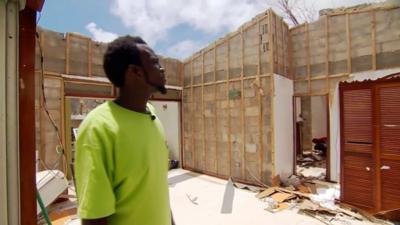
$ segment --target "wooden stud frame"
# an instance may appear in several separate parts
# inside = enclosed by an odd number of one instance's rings
[[[194,74],[193,69],[193,58],[190,63],[191,67],[191,85],[192,83],[191,90],[191,110],[192,116],[191,114],[192,120],[190,121],[194,121],[194,101],[193,92],[194,94],[193,87]],[[196,153],[194,143],[194,127],[192,123],[191,128],[191,135],[192,153],[192,164],[193,168],[195,168],[196,158]]]
[[[310,50],[309,33],[309,24],[307,23],[305,23],[305,39],[306,55],[307,71],[308,89],[308,93],[311,94],[311,73],[310,56]]]
[[[226,83],[226,100],[228,103],[227,111],[228,119],[228,140],[229,162],[229,176],[225,177],[220,175],[220,171],[218,171],[218,164],[216,165],[217,173],[215,174],[209,171],[200,171],[200,172],[211,175],[215,175],[226,178],[232,176],[232,163],[231,124],[230,101],[229,97],[230,83],[240,81],[241,91],[241,98],[240,107],[241,111],[240,118],[241,133],[242,139],[241,153],[242,157],[241,159],[242,165],[241,172],[241,176],[245,178],[246,172],[245,134],[244,129],[245,125],[244,102],[244,80],[254,80],[254,83],[260,87],[261,78],[272,77],[273,72],[274,70],[272,49],[273,43],[274,45],[270,27],[268,34],[270,54],[270,72],[265,74],[261,74],[261,53],[258,52],[258,62],[257,74],[252,76],[244,76],[244,32],[249,28],[253,26],[260,26],[260,21],[266,18],[271,18],[270,14],[273,12],[269,10],[267,14],[258,18],[257,21],[249,25],[242,26],[239,31],[232,33],[222,41],[215,42],[212,48],[208,47],[193,55],[186,63],[191,65],[191,84],[187,85],[184,85],[184,89],[190,89],[192,93],[191,98],[192,104],[194,99],[193,92],[193,88],[198,87],[202,87],[202,108],[203,118],[202,129],[205,130],[204,109],[204,86],[214,86],[214,97],[216,98],[217,83],[218,84]],[[241,43],[241,56],[240,60],[241,68],[241,73],[239,78],[231,78],[230,71],[230,40],[237,35],[240,35]],[[216,49],[221,44],[226,44],[226,75],[227,73],[226,79],[217,81],[216,78],[216,60],[217,56]],[[209,51],[214,51],[214,81],[208,82],[206,83],[204,79],[204,54]],[[259,142],[260,146],[260,165],[259,176],[262,177],[263,169],[263,156],[264,152],[263,145],[262,109],[261,104],[259,104],[260,138]],[[193,83],[194,78],[193,65],[193,61],[198,57],[202,57],[202,83],[196,84]],[[194,136],[193,125],[192,127],[192,153],[195,157],[194,148]],[[193,171],[199,171],[195,163],[196,160],[192,157]],[[261,103],[261,96],[259,89],[257,96],[259,103]],[[235,179],[246,183],[245,179]],[[204,143],[205,137],[203,137],[203,147],[206,148]],[[218,133],[218,127],[216,127],[214,132]],[[216,154],[218,154],[218,148],[216,148]],[[273,86],[273,82],[271,82],[271,89]],[[192,105],[192,114],[194,111]],[[194,119],[193,115],[190,116]],[[258,45],[258,51],[260,50]],[[190,168],[185,165],[188,169]]]
[[[346,14],[346,31],[347,49],[347,72],[350,73],[352,72],[352,62],[351,57],[352,59],[351,50],[351,36],[350,23],[349,14]]]
[[[241,132],[242,138],[242,153],[241,162],[242,160],[241,167],[241,176],[242,178],[246,176],[246,160],[245,141],[245,127],[244,98],[244,83],[243,79],[244,75],[244,34],[243,36],[244,31],[242,27],[240,32],[241,42],[241,74],[240,78],[241,84],[241,106],[240,104],[241,110],[241,128],[242,134]]]
[[[202,51],[201,57],[202,61],[201,76],[201,106],[202,112],[201,110],[202,120],[202,130],[203,136],[202,141],[202,145],[204,157],[204,167],[203,171],[207,171],[207,157],[205,143],[205,116],[204,91],[204,51]]]
[[[214,125],[215,123],[214,130],[216,139],[215,142],[215,166],[215,170],[216,174],[219,174],[218,167],[218,141],[217,137],[218,131],[218,123],[217,114],[218,116],[217,107],[217,86],[215,83],[214,88],[214,104],[215,102],[214,109]],[[214,49],[214,70],[213,77],[214,83],[216,80],[216,72],[217,54],[216,50],[217,48],[217,44],[215,44]]]
[[[273,177],[275,174],[275,134],[274,129],[275,125],[274,118],[275,117],[274,112],[274,58],[273,60],[274,52],[274,46],[273,48],[274,42],[274,36],[272,32],[272,28],[273,16],[272,9],[270,9],[268,15],[268,28],[269,34],[268,32],[270,55],[269,54],[270,62],[270,72],[271,76],[270,79],[270,85],[271,105],[271,131],[272,129],[271,136],[271,158],[272,164],[271,173]]]
[[[378,69],[377,64],[376,27],[376,11],[380,10],[389,10],[394,8],[398,8],[398,6],[389,6],[377,9],[363,9],[349,12],[349,11],[337,13],[332,13],[325,15],[326,50],[326,57],[325,74],[320,76],[302,79],[294,79],[295,82],[304,81],[314,80],[327,79],[327,90],[319,93],[312,93],[311,90],[306,93],[296,93],[295,96],[302,96],[307,95],[314,96],[315,94],[319,95],[324,92],[329,93],[330,91],[330,85],[332,78],[343,77],[349,76],[352,72],[352,54],[351,39],[350,15],[361,13],[370,13],[371,49],[371,60],[372,68],[365,71],[374,71]],[[343,16],[345,19],[345,23],[347,50],[347,57],[346,59],[347,71],[343,73],[335,74],[330,74],[329,67],[329,56],[331,47],[329,43],[330,36],[329,31],[329,22],[331,16]],[[302,28],[307,26],[307,23],[304,23],[289,30],[291,31]],[[290,59],[291,61],[293,57],[291,55]],[[304,35],[307,36],[308,32]],[[291,70],[293,71],[293,67]],[[293,63],[290,64],[293,65]]]
[[[226,42],[227,46],[226,57],[226,68],[227,72],[226,87],[226,99],[228,107],[227,106],[228,124],[228,137],[229,165],[229,177],[232,177],[232,153],[231,134],[231,122],[230,103],[229,93],[230,87],[230,43],[229,38]]]
[[[372,60],[372,70],[376,70],[377,68],[377,64],[376,47],[376,14],[374,10],[370,12],[371,20],[371,42]]]
[[[330,89],[329,74],[329,55],[330,51],[329,40],[329,15],[325,16],[325,33],[326,39],[325,43],[326,47],[325,62],[325,71],[326,87],[328,94]],[[329,107],[328,108],[329,110]]]
[[[65,72],[66,74],[70,74],[69,67],[70,60],[69,62],[70,54],[70,37],[71,33],[66,33],[66,44],[65,53],[66,51],[65,58]]]
[[[258,45],[258,49],[257,54],[258,52],[257,69],[257,77],[255,81],[257,86],[257,93],[259,109],[259,149],[258,147],[259,155],[259,179],[262,180],[263,174],[263,159],[264,155],[263,136],[264,136],[263,131],[263,125],[264,127],[263,118],[262,97],[260,92],[261,90],[261,80],[260,76],[261,72],[261,52],[260,48],[261,44],[260,31],[261,20],[257,20],[257,29]]]

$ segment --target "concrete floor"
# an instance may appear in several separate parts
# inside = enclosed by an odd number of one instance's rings
[[[255,193],[240,189],[235,188],[225,180],[203,175],[180,169],[169,171],[170,197],[171,205],[176,224],[180,225],[273,225],[320,225],[325,224],[308,216],[297,214],[296,208],[286,210],[272,214],[264,209],[266,204],[255,197]],[[333,221],[332,224],[344,224],[348,225],[369,224],[373,223],[350,220],[342,221]]]

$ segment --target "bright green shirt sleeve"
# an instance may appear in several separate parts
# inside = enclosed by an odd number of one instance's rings
[[[111,167],[108,153],[112,147],[110,138],[104,130],[104,128],[100,129],[99,128],[95,121],[91,121],[85,124],[79,129],[78,139],[76,145],[76,159],[75,163],[77,196],[78,196],[78,213],[81,219],[92,219],[105,217],[115,213],[115,198],[112,183]]]

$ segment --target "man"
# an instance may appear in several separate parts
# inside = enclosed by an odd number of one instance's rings
[[[120,91],[118,97],[113,101],[108,101],[90,112],[79,128],[79,133],[76,145],[76,182],[78,202],[78,213],[82,221],[82,225],[100,224],[117,225],[168,225],[173,224],[169,203],[167,175],[168,169],[168,152],[161,124],[154,114],[152,106],[147,103],[150,96],[156,91],[166,94],[164,69],[160,66],[158,57],[144,41],[138,37],[125,36],[117,39],[110,43],[104,57],[104,70],[109,79]]]

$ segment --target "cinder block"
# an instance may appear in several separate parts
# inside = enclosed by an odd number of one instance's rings
[[[256,153],[257,151],[257,145],[255,144],[246,144],[245,147],[245,151],[248,153]]]
[[[258,116],[259,114],[259,108],[256,106],[252,107],[249,107],[245,109],[245,115],[248,116]]]

